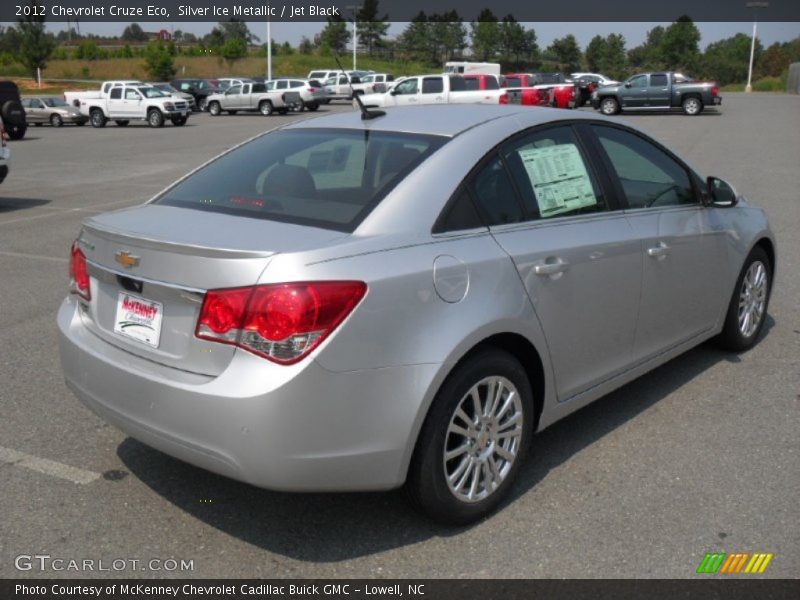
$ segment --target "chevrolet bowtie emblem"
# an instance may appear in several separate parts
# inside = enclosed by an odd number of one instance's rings
[[[115,254],[115,259],[118,263],[127,268],[130,268],[138,265],[140,261],[140,257],[132,255],[126,251],[120,251]]]

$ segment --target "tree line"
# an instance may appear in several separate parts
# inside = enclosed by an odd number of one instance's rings
[[[675,70],[717,80],[721,85],[744,81],[747,73],[751,38],[743,33],[715,42],[700,50],[701,33],[690,18],[683,16],[668,26],[658,26],[649,30],[642,44],[629,49],[623,34],[595,35],[583,50],[572,33],[554,40],[544,48],[539,46],[535,29],[527,28],[510,14],[498,18],[489,8],[483,9],[474,20],[467,22],[454,10],[441,13],[419,12],[395,39],[389,39],[387,15],[381,15],[379,0],[365,0],[355,15],[360,53],[400,62],[417,61],[439,70],[447,60],[460,59],[500,62],[505,71],[559,71],[565,73],[587,70],[618,79],[646,70]],[[170,42],[155,41],[136,23],[129,24],[118,39],[81,34],[73,29],[54,34],[46,31],[43,18],[28,15],[9,28],[0,26],[0,66],[19,62],[33,74],[51,59],[72,59],[97,60],[108,58],[143,56],[153,77],[168,78],[174,73],[173,58],[178,53],[193,55],[213,54],[231,63],[255,51],[265,55],[265,44],[254,50],[261,40],[250,31],[246,22],[238,20],[221,22],[204,36],[175,31]],[[303,38],[296,49],[287,43],[272,46],[274,54],[298,52],[323,56],[346,52],[352,35],[349,22],[341,17],[330,18],[314,39]],[[755,51],[755,78],[781,76],[792,62],[800,61],[800,40],[800,36],[791,41],[773,44],[766,49],[757,41]],[[102,47],[114,40],[113,48]]]

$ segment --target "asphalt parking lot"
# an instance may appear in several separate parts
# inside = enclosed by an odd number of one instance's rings
[[[706,113],[694,118],[676,114],[622,116],[676,150],[704,173],[727,178],[752,202],[766,208],[778,240],[778,271],[764,339],[751,351],[737,357],[706,345],[695,349],[551,427],[534,440],[533,455],[521,473],[512,500],[490,519],[469,528],[443,528],[422,518],[408,506],[402,493],[296,495],[264,491],[193,468],[134,441],[90,413],[65,388],[59,367],[55,313],[67,290],[67,254],[84,218],[99,212],[140,203],[188,170],[259,131],[306,116],[193,116],[186,127],[152,130],[141,124],[125,128],[30,128],[24,141],[11,142],[11,172],[0,188],[0,348],[0,577],[82,576],[303,577],[692,577],[706,551],[775,553],[764,577],[797,577],[800,560],[800,442],[800,128],[800,96],[726,94],[721,114]],[[35,554],[78,560],[129,561],[123,570],[106,572],[16,570],[14,557]],[[193,571],[143,571],[129,560],[193,560]],[[343,103],[315,114],[352,109]]]

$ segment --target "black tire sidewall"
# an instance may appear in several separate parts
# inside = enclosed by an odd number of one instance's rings
[[[63,125],[63,120],[59,115],[55,114],[50,116],[50,122],[51,126],[55,127],[59,127]]]
[[[737,279],[727,310],[724,327],[719,339],[724,348],[736,352],[741,352],[749,349],[755,345],[760,337],[767,318],[773,282],[773,267],[766,252],[758,245],[750,253],[745,261]],[[764,312],[756,332],[752,336],[746,337],[739,331],[738,312],[739,298],[743,281],[747,271],[756,260],[763,263],[767,269],[767,291]]]
[[[505,498],[515,479],[520,467],[529,451],[533,430],[534,409],[532,388],[524,368],[513,356],[502,350],[492,348],[480,351],[468,358],[450,374],[435,398],[419,436],[407,482],[408,491],[415,503],[427,514],[438,521],[461,525],[476,521],[491,513]],[[523,428],[519,451],[510,471],[499,488],[484,500],[470,504],[459,501],[451,492],[447,485],[442,458],[447,428],[454,412],[461,399],[474,384],[486,377],[498,375],[505,377],[516,386],[522,400],[523,412]]]

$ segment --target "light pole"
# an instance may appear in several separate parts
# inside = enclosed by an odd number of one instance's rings
[[[746,3],[746,7],[754,9],[754,15],[753,30],[749,62],[748,77],[747,83],[744,91],[748,93],[752,92],[752,87],[751,83],[754,58],[754,53],[757,31],[757,8],[766,8],[769,6],[769,2],[765,1],[752,1]]]
[[[353,11],[353,32],[352,36],[353,58],[353,71],[357,70],[357,61],[356,56],[358,40],[357,39],[357,11],[361,9],[363,5],[349,5],[345,7]]]
[[[267,77],[267,81],[271,81],[272,77],[272,62],[271,39],[271,18],[268,11],[267,16]]]

